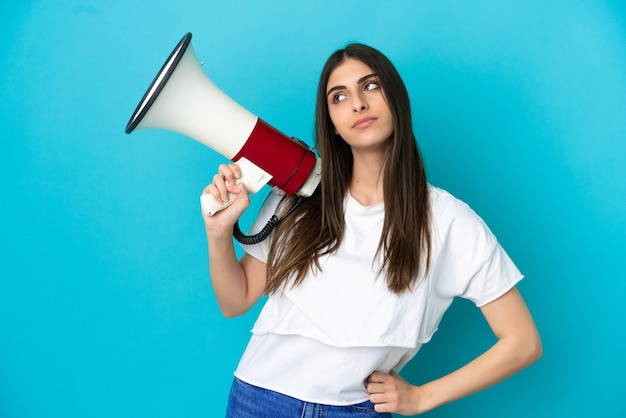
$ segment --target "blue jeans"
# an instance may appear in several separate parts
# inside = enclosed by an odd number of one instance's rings
[[[235,378],[231,388],[226,414],[226,418],[350,418],[390,418],[392,414],[379,413],[374,410],[374,404],[368,401],[350,406],[337,406],[318,404],[306,402],[272,391],[254,386]]]

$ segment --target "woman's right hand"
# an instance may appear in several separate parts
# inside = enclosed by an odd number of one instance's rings
[[[232,236],[232,228],[250,203],[249,194],[243,183],[236,183],[242,176],[241,169],[235,164],[221,164],[218,169],[218,173],[213,178],[213,182],[203,189],[203,194],[211,195],[215,199],[218,204],[229,200],[231,194],[236,196],[235,201],[229,206],[211,216],[202,211],[202,214],[205,225],[207,236],[214,235],[214,234]]]

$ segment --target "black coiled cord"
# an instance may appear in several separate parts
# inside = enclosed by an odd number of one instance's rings
[[[239,242],[244,245],[253,245],[261,242],[268,238],[271,233],[278,225],[281,222],[290,215],[293,211],[302,201],[303,197],[299,197],[295,203],[282,218],[278,218],[274,213],[263,228],[258,233],[249,236],[244,234],[239,227],[239,221],[236,222],[233,229],[233,237]]]

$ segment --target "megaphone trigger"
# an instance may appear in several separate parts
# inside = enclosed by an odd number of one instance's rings
[[[241,172],[241,176],[237,181],[238,184],[243,183],[246,190],[250,193],[256,193],[265,185],[271,181],[272,176],[247,159],[243,157],[234,163],[239,166]],[[208,216],[212,216],[217,212],[229,206],[235,201],[236,197],[234,194],[229,194],[229,198],[226,202],[219,203],[214,199],[212,195],[206,194],[201,195],[201,203],[202,209]]]

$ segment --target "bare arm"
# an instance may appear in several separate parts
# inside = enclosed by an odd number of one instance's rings
[[[217,201],[224,201],[228,199],[228,192],[238,196],[233,204],[212,216],[203,215],[208,245],[208,253],[210,268],[210,276],[215,294],[222,313],[227,317],[242,315],[262,296],[266,281],[266,264],[248,255],[244,255],[241,260],[237,260],[232,237],[233,226],[243,212],[249,205],[249,196],[243,185],[234,183],[241,174],[237,165],[220,165],[219,173],[214,176],[213,183],[206,187],[203,193],[212,194]]]
[[[534,362],[541,356],[542,351],[540,339],[534,322],[518,290],[514,288],[501,297],[481,308],[482,312],[498,340],[489,350],[459,369],[445,376],[420,386],[410,385],[394,372],[387,374],[375,372],[368,379],[367,389],[378,412],[394,412],[404,415],[412,415],[422,413],[487,388],[503,380]]]

